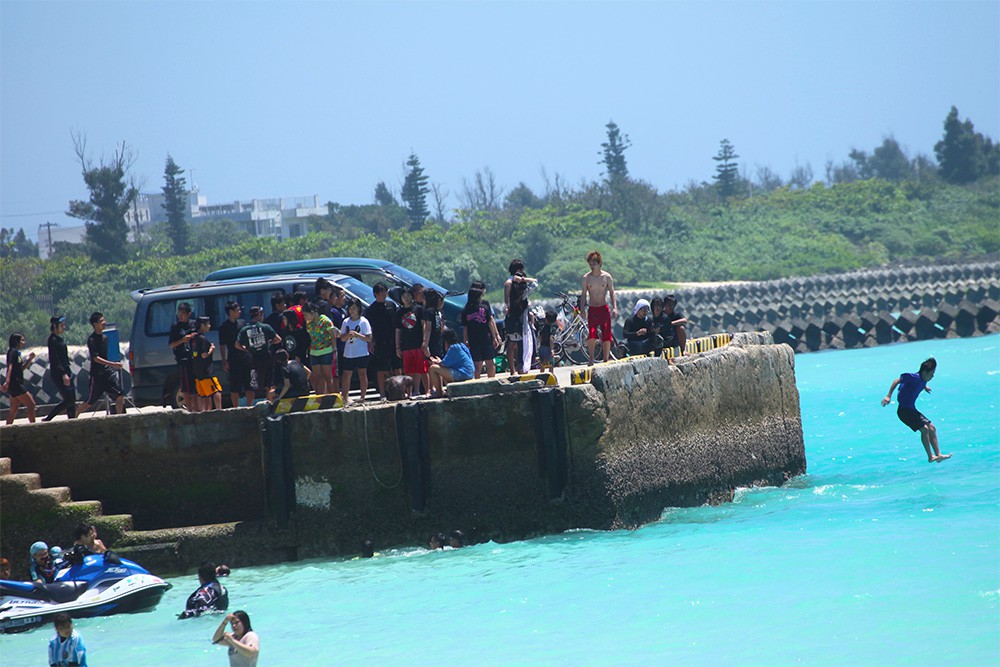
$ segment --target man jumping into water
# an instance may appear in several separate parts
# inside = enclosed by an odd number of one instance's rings
[[[883,408],[890,403],[893,392],[899,384],[897,417],[915,432],[919,431],[921,435],[921,440],[928,456],[928,462],[939,462],[951,458],[951,454],[941,454],[938,444],[936,429],[929,419],[915,409],[915,402],[922,390],[928,392],[932,391],[926,384],[934,377],[936,369],[936,360],[931,357],[924,361],[921,365],[918,373],[904,373],[897,379],[893,381],[887,394],[881,401]]]

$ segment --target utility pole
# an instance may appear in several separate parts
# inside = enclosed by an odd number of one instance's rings
[[[39,230],[44,227],[47,231],[47,253],[45,259],[51,259],[53,251],[53,246],[51,228],[60,226],[56,223],[52,223],[48,221],[47,222],[39,225]]]

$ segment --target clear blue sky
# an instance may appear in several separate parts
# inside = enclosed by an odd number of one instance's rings
[[[138,155],[132,172],[146,183],[143,191],[160,191],[168,151],[211,202],[319,194],[321,202],[369,203],[380,179],[398,191],[407,154],[416,151],[430,179],[451,193],[447,204],[457,208],[464,180],[486,165],[508,190],[522,180],[540,192],[542,168],[572,185],[599,177],[598,152],[611,118],[634,144],[626,154],[631,174],[665,190],[712,178],[720,139],[731,140],[749,177],[762,165],[786,177],[796,164],[809,164],[821,180],[827,160],[844,161],[852,146],[870,151],[891,133],[911,153],[931,154],[952,104],[985,135],[1000,137],[1000,1],[983,2],[309,2],[26,2],[0,2],[0,211],[3,227],[22,227],[34,239],[39,223],[82,224],[63,215],[70,199],[87,197],[70,136],[73,129],[86,135],[91,155],[98,160],[124,140]]]

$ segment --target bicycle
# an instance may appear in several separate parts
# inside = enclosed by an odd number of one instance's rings
[[[578,306],[579,298],[562,292],[556,292],[556,296],[561,300],[557,313],[557,320],[560,325],[559,331],[553,333],[551,342],[553,361],[558,365],[587,364],[589,360],[587,341],[589,332],[589,327]],[[627,348],[617,340],[612,331],[611,359],[628,357]],[[595,357],[600,356],[600,327],[598,333],[598,344],[595,348]]]

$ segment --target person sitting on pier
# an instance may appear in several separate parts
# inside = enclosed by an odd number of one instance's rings
[[[474,375],[474,366],[470,351],[464,343],[460,343],[454,330],[446,329],[442,335],[445,352],[444,358],[432,358],[433,362],[429,369],[429,373],[431,388],[430,397],[442,397],[444,393],[444,386],[452,382],[459,382],[472,379]]]
[[[657,314],[657,298],[654,298],[652,305],[653,324],[664,341],[664,348],[674,348],[677,356],[683,355],[685,350],[687,338],[685,326],[688,322],[681,312],[676,309],[677,299],[673,294],[667,294],[662,300],[662,312]]]
[[[652,319],[649,315],[650,311],[650,302],[645,299],[640,299],[636,302],[633,312],[633,316],[627,319],[623,326],[623,334],[626,339],[630,355],[645,355],[663,347],[663,341],[654,328]]]
[[[42,583],[51,583],[54,581],[56,570],[50,558],[48,545],[44,541],[39,541],[32,544],[29,550],[30,556],[30,563],[29,570],[31,581]]]
[[[228,609],[228,590],[218,581],[216,567],[213,563],[204,561],[198,569],[199,586],[187,599],[185,611],[178,615],[178,619],[183,619],[195,617],[209,611],[224,611]]]

